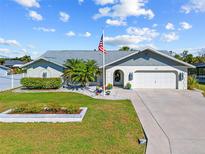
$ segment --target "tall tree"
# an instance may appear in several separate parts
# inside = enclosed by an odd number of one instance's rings
[[[129,51],[130,49],[131,48],[127,46],[123,46],[118,50],[121,51]]]
[[[5,59],[4,58],[0,58],[0,65],[3,65],[5,61]]]
[[[31,57],[27,55],[24,56],[19,58],[19,60],[23,61],[23,62],[27,63],[31,61],[32,61]]]

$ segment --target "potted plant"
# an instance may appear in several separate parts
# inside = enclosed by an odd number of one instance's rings
[[[131,89],[132,87],[131,83],[127,82],[129,83],[127,83],[125,88],[127,89]]]
[[[106,88],[107,90],[111,90],[113,87],[114,86],[110,83],[109,83]]]

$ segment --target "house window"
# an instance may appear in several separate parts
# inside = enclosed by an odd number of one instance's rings
[[[47,78],[47,72],[43,72],[43,73],[42,77],[45,78]]]

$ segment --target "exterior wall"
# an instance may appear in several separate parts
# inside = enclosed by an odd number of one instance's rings
[[[157,54],[149,51],[145,51],[145,52],[140,53],[124,59],[111,65],[106,67],[106,84],[110,83],[113,84],[114,74],[115,70],[120,70],[123,72],[124,86],[129,82],[131,83],[132,84],[132,88],[136,88],[135,82],[134,78],[135,80],[136,71],[163,71],[168,72],[166,71],[174,72],[176,75],[177,82],[176,80],[177,89],[187,89],[187,66],[179,66],[183,64],[181,64]],[[32,64],[27,68],[27,76],[30,77],[42,77],[44,72],[48,73],[47,74],[47,77],[60,77],[63,73],[64,68],[55,64],[49,62],[44,60],[39,60]],[[102,74],[97,80],[97,82],[89,83],[92,85],[97,85],[101,84],[102,86]],[[184,77],[183,81],[179,81],[179,74],[180,74],[183,73]],[[133,73],[133,80],[129,81],[129,73]]]
[[[42,60],[40,60],[30,65],[27,69],[27,77],[43,77],[43,74],[44,72],[48,74],[47,75],[48,78],[53,77],[61,77],[61,76],[63,73],[63,68],[59,66],[49,62]]]
[[[0,76],[7,76],[8,71],[4,69],[0,68]]]
[[[176,72],[177,77],[176,77],[178,80],[179,73],[184,73],[184,79],[181,81],[177,81],[177,88],[180,89],[187,89],[187,68],[182,66],[177,67],[167,66],[115,66],[113,67],[108,67],[106,70],[106,84],[110,83],[113,84],[113,75],[116,70],[120,70],[123,71],[124,75],[124,86],[129,82],[132,84],[132,88],[136,88],[135,85],[135,71],[167,71]],[[129,73],[133,73],[133,80],[131,81],[129,81],[129,77]]]
[[[124,75],[124,87],[129,82],[132,84],[132,88],[136,88],[135,82],[134,78],[135,80],[136,71],[166,71],[175,72],[177,81],[176,80],[177,89],[187,89],[187,66],[181,66],[181,64],[165,57],[148,50],[132,56],[124,59],[113,64],[112,64],[106,68],[106,84],[110,83],[113,84],[113,75],[116,70],[120,70],[123,71]],[[181,81],[179,81],[179,76],[180,72],[184,74],[184,79]],[[133,80],[129,81],[129,74],[133,72]]]

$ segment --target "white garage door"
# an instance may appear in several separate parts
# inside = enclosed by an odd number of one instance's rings
[[[142,88],[159,89],[176,89],[176,74],[173,72],[136,72],[135,75],[135,87],[138,88]]]

